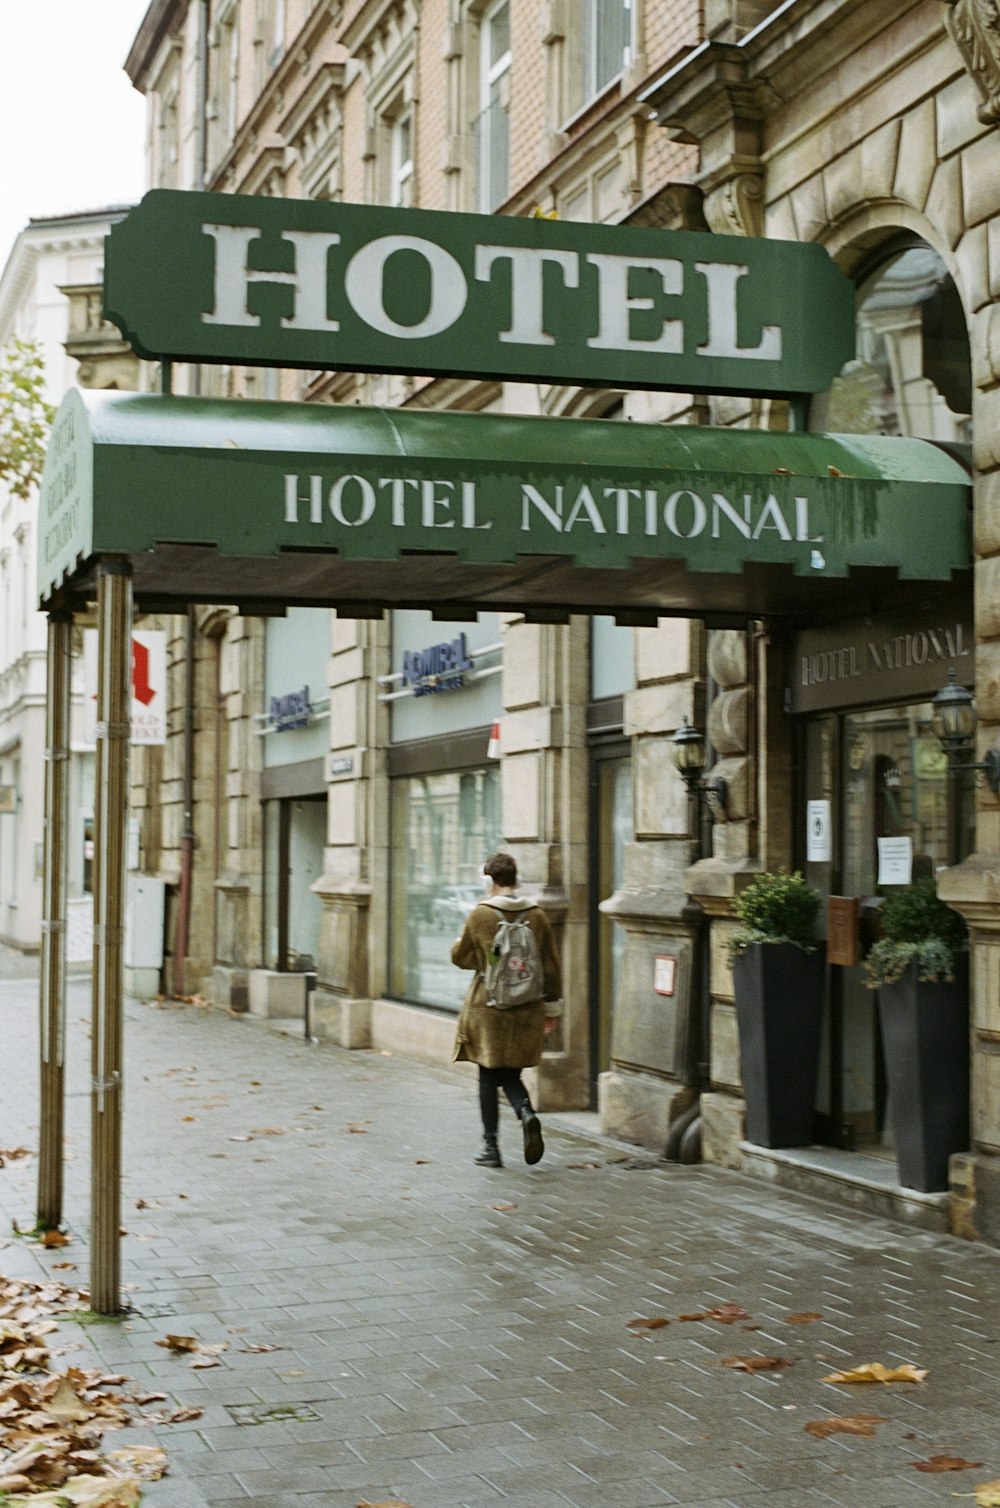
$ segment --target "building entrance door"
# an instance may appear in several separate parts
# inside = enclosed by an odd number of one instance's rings
[[[876,931],[879,900],[893,885],[931,877],[969,852],[974,817],[971,784],[949,775],[945,756],[933,731],[930,700],[812,717],[805,728],[805,798],[811,814],[827,812],[828,844],[823,857],[814,842],[803,866],[808,880],[821,892],[857,898],[860,904],[862,952]],[[828,1004],[817,1104],[819,1134],[824,1143],[889,1155],[892,1149],[876,993],[865,986],[861,964],[854,967],[831,966],[828,970]],[[884,840],[896,840],[891,851]]]

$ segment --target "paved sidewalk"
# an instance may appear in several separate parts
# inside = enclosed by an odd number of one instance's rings
[[[193,1005],[128,1005],[123,1275],[135,1312],[123,1322],[62,1326],[60,1338],[81,1340],[80,1365],[104,1365],[204,1412],[193,1422],[123,1435],[168,1450],[172,1475],[146,1489],[149,1508],[350,1508],[391,1499],[420,1508],[653,1508],[675,1503],[713,1508],[901,1508],[945,1503],[1000,1475],[1000,1255],[987,1249],[835,1209],[713,1168],[675,1167],[549,1128],[545,1161],[529,1170],[517,1156],[519,1131],[508,1113],[500,1129],[509,1167],[495,1172],[471,1164],[477,1140],[474,1082],[383,1055],[310,1047],[247,1020]],[[87,1284],[89,987],[71,984],[66,1213],[73,1244],[53,1253],[4,1234],[34,1220],[36,1159],[19,1159],[0,1171],[0,1271],[31,1278],[70,1258],[78,1271],[53,1275]],[[0,1148],[37,1144],[36,988],[31,978],[0,979],[0,1031],[8,1077],[0,1104]],[[832,1370],[875,1361],[928,1368],[926,1382],[847,1388],[822,1381]],[[228,1345],[219,1367],[201,1372],[155,1344],[169,1331]],[[863,1414],[883,1416],[873,1437],[812,1437],[807,1422]],[[925,1475],[914,1466],[938,1454],[983,1464],[976,1469]],[[719,1365],[731,1356],[781,1358],[786,1370],[749,1372]],[[732,1323],[678,1317],[738,1304],[750,1316]],[[669,1319],[657,1328],[628,1329],[634,1319]]]

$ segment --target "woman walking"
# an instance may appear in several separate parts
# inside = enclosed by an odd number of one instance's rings
[[[499,1092],[502,1088],[522,1126],[525,1162],[538,1163],[545,1149],[540,1124],[521,1078],[521,1070],[539,1063],[545,1036],[553,1030],[562,1011],[560,965],[552,927],[545,912],[535,902],[517,895],[517,870],[513,857],[499,852],[486,861],[483,872],[491,884],[486,898],[471,911],[461,936],[452,947],[451,960],[459,968],[476,970],[458,1019],[453,1061],[470,1061],[479,1065],[479,1095],[484,1138],[482,1149],[473,1160],[479,1165],[494,1168],[503,1167],[498,1141],[499,1115]],[[540,968],[539,998],[506,1008],[490,1001],[487,985],[491,965],[498,962],[495,945],[502,922],[524,921],[533,936]]]

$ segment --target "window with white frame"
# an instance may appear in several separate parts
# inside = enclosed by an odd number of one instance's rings
[[[477,211],[489,214],[508,197],[509,190],[509,101],[511,58],[511,35],[510,0],[496,0],[483,13],[480,20],[479,45],[479,111],[475,124],[477,156]]]
[[[412,203],[413,187],[413,111],[411,105],[403,105],[389,121],[389,203],[395,207],[406,207]]]
[[[237,88],[239,61],[238,7],[232,2],[219,14],[212,38],[210,113],[213,127],[212,151],[216,162],[225,154],[235,137],[237,120]]]
[[[632,62],[635,51],[635,14],[639,0],[574,0],[571,6],[557,5],[551,0],[549,41],[565,58],[565,63],[553,66],[551,88],[557,78],[561,81],[556,90],[562,107],[559,113],[564,120],[575,115],[606,89]]]

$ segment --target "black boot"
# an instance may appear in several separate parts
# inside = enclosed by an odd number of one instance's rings
[[[518,1114],[522,1124],[525,1162],[530,1165],[538,1163],[544,1155],[544,1143],[540,1123],[529,1101],[525,1101],[518,1109]]]
[[[485,1134],[482,1149],[473,1159],[476,1165],[494,1168],[502,1168],[503,1166],[496,1135]]]

